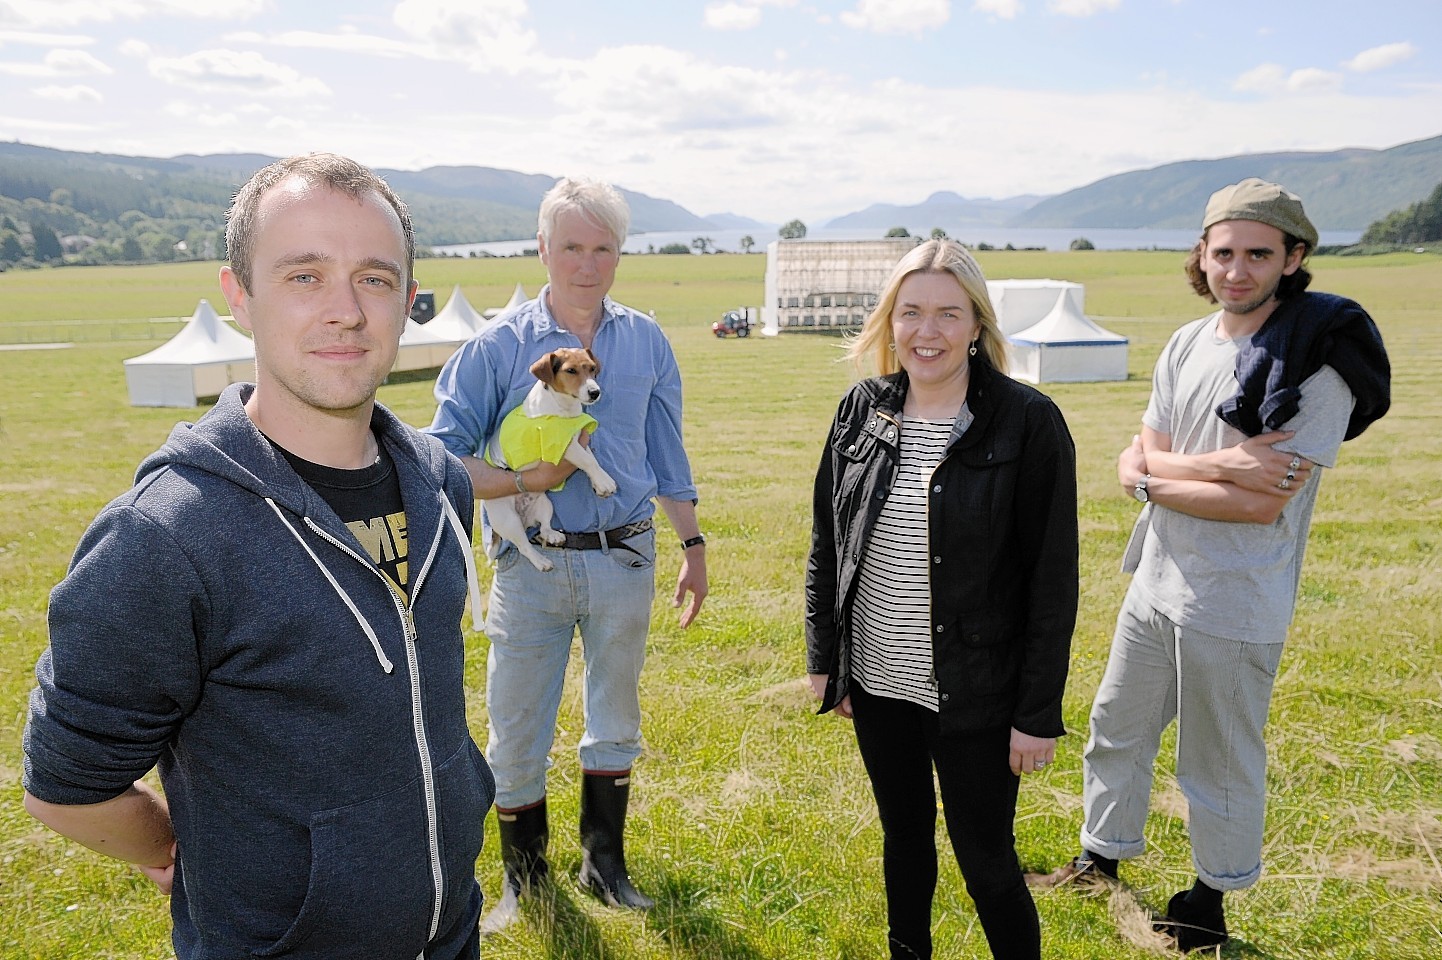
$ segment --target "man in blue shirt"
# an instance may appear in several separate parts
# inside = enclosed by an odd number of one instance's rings
[[[496,804],[505,874],[503,897],[481,926],[490,933],[516,920],[519,897],[547,875],[546,771],[571,643],[579,627],[586,661],[585,732],[578,749],[583,773],[581,883],[611,905],[646,910],[654,903],[631,884],[625,864],[622,839],[632,765],[641,747],[638,686],[654,593],[654,498],[682,542],[684,555],[673,599],[684,628],[694,620],[708,591],[704,547],[695,512],[696,492],[682,438],[682,386],[672,349],[654,319],[608,298],[630,217],[626,202],[610,184],[564,178],[543,198],[539,218],[539,251],[550,280],[537,297],[504,315],[463,346],[443,368],[436,386],[438,409],[429,431],[464,462],[481,501],[527,490],[549,490],[575,469],[570,463],[545,464],[518,473],[484,463],[483,450],[509,411],[520,403],[536,381],[529,368],[540,356],[560,347],[584,347],[598,356],[602,396],[588,411],[600,422],[590,449],[619,486],[615,495],[602,500],[582,476],[551,493],[555,526],[568,535],[563,547],[541,546],[556,566],[541,573],[487,527],[483,535],[496,567],[485,630],[490,639],[487,692],[490,730],[487,754],[497,780]]]

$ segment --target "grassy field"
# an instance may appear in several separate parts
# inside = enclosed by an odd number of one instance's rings
[[[680,551],[663,535],[656,617],[642,692],[648,718],[628,845],[633,875],[660,903],[647,917],[601,909],[574,888],[580,694],[568,686],[552,772],[553,860],[562,882],[515,933],[485,944],[483,955],[562,960],[829,958],[860,960],[884,951],[879,826],[847,723],[815,715],[802,681],[802,574],[809,531],[808,489],[826,426],[852,372],[838,362],[840,340],[819,335],[715,341],[708,326],[724,309],[761,301],[764,256],[626,257],[615,292],[622,301],[655,312],[674,343],[686,379],[688,439],[702,498],[713,591],[699,622],[683,633],[667,603]],[[1224,958],[1435,958],[1442,940],[1442,630],[1442,395],[1434,385],[1442,360],[1442,257],[1403,255],[1313,261],[1317,287],[1359,298],[1382,325],[1395,365],[1393,412],[1345,449],[1323,482],[1295,621],[1272,706],[1266,873],[1254,889],[1228,899],[1234,940]],[[20,737],[34,662],[45,643],[45,600],[93,513],[130,483],[136,463],[163,441],[172,423],[204,412],[129,408],[120,361],[154,344],[98,341],[59,351],[0,351],[0,957],[169,958],[167,905],[137,873],[42,831],[20,809]],[[1087,312],[1131,340],[1130,379],[1122,383],[1050,386],[1076,435],[1080,466],[1083,592],[1059,763],[1024,784],[1016,834],[1027,867],[1052,867],[1073,852],[1080,815],[1080,748],[1125,580],[1116,568],[1136,507],[1116,490],[1113,457],[1137,429],[1154,359],[1170,332],[1205,309],[1184,283],[1178,253],[993,253],[980,255],[989,277],[1049,277],[1085,282]],[[1185,810],[1164,748],[1145,856],[1128,865],[1129,890],[1112,898],[1053,893],[1039,898],[1047,955],[1071,960],[1154,956],[1142,914],[1191,881]],[[0,344],[9,323],[188,316],[201,296],[219,303],[214,264],[0,273]],[[477,309],[505,302],[518,280],[534,295],[543,277],[536,260],[423,260],[417,273],[442,305],[457,282]],[[954,865],[944,858],[934,924],[938,957],[984,956],[984,942]],[[383,386],[381,399],[413,424],[428,423],[434,406],[425,378]],[[472,635],[468,656],[473,731],[485,743],[484,635]],[[493,825],[478,870],[488,897],[499,889]]]

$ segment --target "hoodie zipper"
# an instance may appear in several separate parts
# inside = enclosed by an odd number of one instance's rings
[[[363,558],[346,544],[331,535],[306,515],[304,522],[311,531],[356,560],[379,577],[392,600],[403,626],[404,643],[410,680],[413,733],[422,769],[423,791],[426,809],[428,846],[434,893],[433,911],[427,941],[433,940],[438,930],[445,892],[444,875],[439,845],[434,773],[425,727],[416,644],[417,635],[412,611],[382,572],[367,558]],[[411,594],[411,607],[438,552],[445,528],[443,523],[438,525],[427,556],[413,584]],[[418,959],[424,957],[423,950]]]

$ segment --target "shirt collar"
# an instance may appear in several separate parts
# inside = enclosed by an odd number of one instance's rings
[[[542,288],[535,299],[536,313],[533,322],[536,333],[541,337],[553,332],[566,330],[555,319],[549,308],[547,295],[550,287],[548,282]],[[618,306],[608,294],[603,298],[601,319],[597,327],[597,332],[619,313]]]

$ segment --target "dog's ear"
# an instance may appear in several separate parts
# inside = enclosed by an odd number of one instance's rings
[[[530,372],[540,381],[547,384],[554,384],[555,374],[560,366],[560,359],[554,351],[542,356],[534,362],[530,368]]]
[[[587,356],[595,366],[595,372],[599,373],[601,369],[601,365],[599,360],[590,348],[586,348],[586,354]]]

